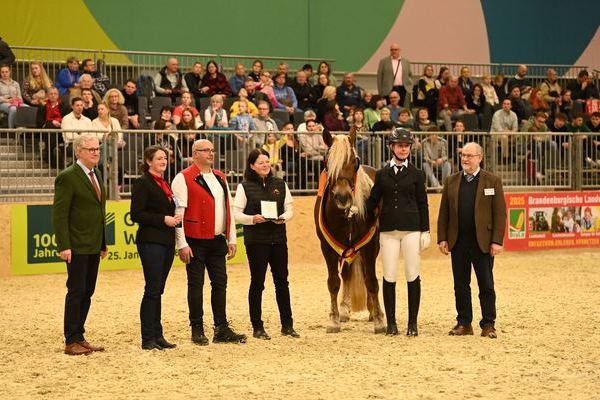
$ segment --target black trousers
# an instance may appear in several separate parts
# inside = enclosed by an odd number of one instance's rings
[[[164,292],[166,282],[174,257],[174,247],[155,243],[138,243],[137,248],[142,264],[145,281],[144,293],[141,304],[140,311],[141,329],[142,341],[145,342],[157,339],[163,337],[163,328],[161,322],[161,297]]]
[[[454,284],[455,299],[457,314],[457,322],[462,325],[471,324],[473,317],[470,286],[471,278],[471,267],[472,265],[476,275],[479,288],[479,296],[482,313],[482,318],[480,322],[480,327],[494,325],[496,317],[496,296],[494,288],[493,271],[493,266],[494,258],[488,253],[482,253],[477,244],[475,238],[466,240],[460,238],[452,250],[451,255]]]
[[[100,258],[100,254],[85,255],[81,254],[72,254],[71,263],[67,263],[67,270],[68,276],[66,284],[67,288],[67,292],[65,300],[64,329],[65,341],[67,345],[85,340],[84,335],[85,331],[84,326],[91,304],[91,298],[94,292],[97,278]]]
[[[203,290],[205,271],[207,271],[211,284],[211,304],[213,313],[213,317],[215,326],[223,325],[227,323],[226,312],[226,290],[227,284],[226,261],[226,256],[228,252],[228,248],[226,240],[224,236],[220,235],[212,239],[195,239],[186,237],[187,242],[193,252],[193,256],[190,262],[186,267],[188,282],[188,300],[190,325],[195,326],[203,324]]]
[[[253,328],[258,329],[263,327],[262,314],[262,295],[266,276],[267,266],[271,265],[271,271],[275,287],[276,299],[280,315],[280,319],[282,327],[292,327],[293,325],[288,279],[288,253],[287,244],[266,244],[246,243],[246,251],[249,263],[251,278],[250,286],[248,296],[250,317]]]

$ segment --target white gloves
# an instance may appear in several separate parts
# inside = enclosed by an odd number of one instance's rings
[[[421,252],[429,247],[431,243],[431,237],[430,232],[421,232],[420,237],[420,250]]]

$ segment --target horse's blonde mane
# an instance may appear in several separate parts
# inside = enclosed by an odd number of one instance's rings
[[[348,136],[344,135],[337,135],[333,137],[333,142],[329,150],[327,161],[327,171],[329,182],[337,180],[344,166],[349,162],[353,162],[356,157],[356,151],[351,145]],[[366,209],[366,201],[369,197],[373,182],[366,172],[360,167],[357,172],[355,191],[353,194],[353,204],[357,209],[357,214],[361,219],[365,219]]]

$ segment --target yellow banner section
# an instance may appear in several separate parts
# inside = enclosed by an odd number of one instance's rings
[[[11,206],[11,275],[43,274],[48,273],[66,272],[66,264],[59,259],[52,224],[52,205],[36,205],[16,204]],[[130,220],[130,201],[108,201],[106,215],[106,239],[108,247],[108,255],[100,264],[100,270],[111,270],[141,268],[141,264],[135,242],[137,224]],[[238,235],[238,249],[236,257],[228,263],[235,264],[246,263],[245,248],[243,244],[241,224],[237,227]],[[177,256],[174,261],[174,265],[182,265]]]

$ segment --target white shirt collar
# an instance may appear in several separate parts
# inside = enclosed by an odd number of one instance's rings
[[[408,167],[408,159],[401,163],[397,163],[395,159],[393,157],[390,161],[390,167],[394,167],[395,166],[399,168],[403,167],[406,168]]]
[[[86,175],[89,175],[90,172],[95,171],[92,169],[90,169],[87,167],[78,159],[77,162],[78,165],[82,168]]]

